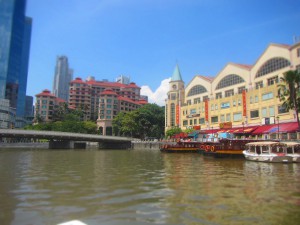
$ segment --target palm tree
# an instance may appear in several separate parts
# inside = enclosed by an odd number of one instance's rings
[[[278,96],[280,101],[284,101],[282,105],[288,110],[292,110],[291,109],[295,110],[296,117],[298,125],[298,131],[300,130],[300,126],[299,115],[298,115],[300,108],[300,73],[296,70],[292,70],[285,72],[281,78],[280,79],[282,82],[277,86],[279,87],[278,92]]]

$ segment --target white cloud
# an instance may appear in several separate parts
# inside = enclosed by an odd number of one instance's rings
[[[141,95],[149,96],[148,97],[148,102],[150,103],[154,103],[160,106],[164,106],[165,105],[165,101],[167,97],[167,93],[169,89],[169,86],[170,78],[162,80],[160,85],[156,90],[155,92],[152,91],[150,87],[145,85],[143,86],[141,86]]]

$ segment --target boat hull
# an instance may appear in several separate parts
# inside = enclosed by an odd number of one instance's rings
[[[245,151],[243,153],[245,157],[245,159],[250,161],[265,162],[272,162],[277,163],[275,162],[284,163],[289,163],[293,162],[293,158],[291,156],[285,155],[267,154],[252,154]]]

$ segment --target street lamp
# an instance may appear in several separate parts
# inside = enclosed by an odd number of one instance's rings
[[[275,117],[277,118],[277,135],[279,141],[279,116]]]
[[[244,122],[242,122],[243,130],[243,137],[244,135]]]

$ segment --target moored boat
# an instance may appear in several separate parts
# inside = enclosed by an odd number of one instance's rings
[[[266,162],[283,162],[287,163],[293,161],[293,158],[287,154],[287,144],[285,143],[279,142],[268,141],[264,142],[257,142],[247,143],[246,146],[246,150],[242,151],[246,159],[251,161]]]
[[[243,152],[246,148],[246,144],[248,143],[261,141],[262,140],[246,139],[221,139],[216,142],[202,142],[198,151],[200,153],[201,153],[206,156],[211,156],[219,158],[230,157],[244,157]]]
[[[164,144],[160,149],[161,152],[176,153],[197,153],[198,150],[200,146],[201,142],[187,141],[178,141],[177,143],[173,144]]]
[[[295,162],[300,163],[300,143],[296,142],[282,142],[284,143],[288,146],[286,146],[287,150],[287,155],[292,157],[294,163]]]

